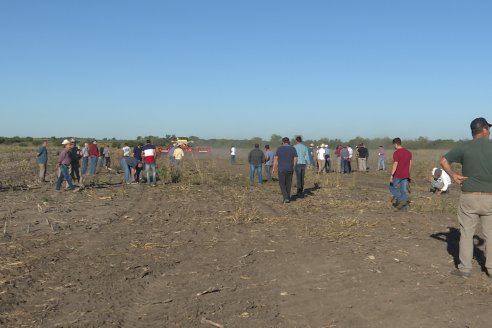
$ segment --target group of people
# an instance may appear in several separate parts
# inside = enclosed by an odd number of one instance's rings
[[[489,139],[491,125],[482,116],[473,120],[470,125],[473,139],[462,143],[449,151],[440,159],[441,168],[432,168],[431,191],[439,194],[448,192],[452,180],[462,187],[458,208],[458,218],[460,225],[459,257],[460,261],[458,268],[450,273],[454,275],[468,278],[471,274],[474,244],[473,239],[477,225],[481,221],[483,234],[486,240],[485,255],[488,278],[492,279],[492,168],[492,143]],[[283,202],[288,204],[291,200],[292,175],[296,174],[298,198],[304,196],[304,181],[306,168],[314,165],[316,159],[318,173],[331,171],[330,152],[328,145],[306,147],[302,142],[302,138],[297,136],[295,145],[290,145],[290,138],[284,137],[281,145],[274,154],[266,144],[264,153],[259,147],[257,143],[247,157],[250,167],[250,182],[254,183],[254,176],[258,175],[258,183],[262,184],[262,167],[265,166],[267,181],[272,180],[272,175],[277,174]],[[63,148],[58,156],[59,173],[55,189],[59,192],[64,179],[68,182],[69,189],[75,192],[79,190],[72,181],[80,181],[79,168],[82,160],[82,175],[86,174],[89,160],[91,164],[90,174],[96,174],[97,159],[103,156],[108,169],[111,162],[109,148],[98,149],[96,141],[79,150],[74,139],[62,141]],[[394,147],[393,162],[389,179],[389,191],[393,197],[392,202],[397,210],[404,210],[409,206],[408,186],[411,181],[412,153],[402,146],[401,138],[394,138],[392,142]],[[125,173],[125,182],[131,183],[131,176],[138,183],[140,171],[144,165],[147,172],[147,183],[153,187],[156,183],[156,148],[148,139],[145,145],[140,144],[133,149],[133,155],[128,144],[123,147],[122,167]],[[335,154],[339,163],[339,173],[351,173],[351,159],[354,153],[351,146],[336,146]],[[40,181],[46,181],[46,166],[48,161],[47,140],[39,148],[37,154]],[[363,143],[355,147],[359,171],[365,172],[367,168],[368,151]],[[181,146],[176,144],[170,155],[170,161],[179,162],[183,156]],[[385,150],[381,145],[378,150],[378,170],[385,170],[384,162]],[[452,169],[451,163],[458,163],[462,165],[461,174]],[[236,151],[233,145],[230,154],[231,164],[235,162]]]
[[[61,186],[65,180],[68,185],[68,189],[74,191],[80,190],[74,183],[81,183],[82,177],[90,174],[92,176],[96,174],[98,166],[100,168],[104,166],[111,171],[111,154],[109,145],[104,145],[99,148],[95,139],[91,144],[86,143],[82,149],[78,149],[76,139],[64,139],[61,144],[62,148],[58,153],[58,175],[55,187],[55,191],[61,191]],[[155,186],[157,180],[156,159],[157,155],[156,148],[151,142],[151,140],[147,140],[145,144],[140,144],[134,147],[132,152],[131,148],[126,143],[122,149],[123,155],[121,161],[121,165],[124,175],[124,180],[127,184],[140,182],[140,171],[145,168],[147,176],[146,183],[151,186]],[[47,182],[46,177],[48,158],[48,141],[44,141],[37,151],[37,163],[39,167],[39,178],[40,182]],[[183,155],[182,150],[179,146],[173,149],[173,164],[179,167]]]

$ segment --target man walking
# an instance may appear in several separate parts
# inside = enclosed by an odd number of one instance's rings
[[[480,117],[473,120],[470,126],[473,139],[465,142],[453,148],[441,158],[441,166],[452,178],[455,182],[462,186],[457,215],[460,226],[459,257],[460,261],[457,269],[450,273],[454,275],[466,277],[471,275],[474,244],[473,239],[476,227],[480,220],[483,234],[485,238],[485,253],[488,278],[492,281],[492,165],[492,143],[489,139],[491,125],[484,118]],[[451,163],[462,163],[462,174],[459,174],[452,169]]]
[[[71,177],[69,173],[69,168],[71,161],[70,150],[73,146],[70,141],[65,139],[62,143],[64,147],[59,156],[58,162],[60,169],[60,174],[56,182],[56,191],[59,192],[61,191],[61,186],[64,180],[66,180],[69,186],[69,189],[75,192],[79,191],[79,188],[74,185]]]
[[[410,175],[412,159],[412,153],[401,145],[402,143],[400,138],[394,138],[392,142],[395,149],[396,149],[393,155],[393,160],[394,160],[391,173],[389,189],[393,197],[393,205],[399,210],[405,209],[408,204],[408,184],[410,179]]]
[[[305,178],[306,168],[309,162],[309,151],[307,147],[302,142],[302,137],[297,135],[296,140],[296,144],[294,147],[297,153],[298,157],[297,163],[295,166],[296,180],[297,192],[297,196],[301,198],[304,197],[304,184]]]
[[[265,159],[264,153],[259,149],[259,145],[257,142],[254,146],[254,150],[253,148],[248,155],[248,162],[250,165],[250,184],[253,185],[254,181],[255,171],[258,177],[258,183],[262,185],[262,164],[264,163]]]
[[[282,140],[282,144],[277,150],[274,159],[272,173],[278,172],[279,185],[282,193],[283,199],[283,203],[290,203],[290,195],[292,182],[293,172],[296,165],[298,156],[296,151],[294,147],[290,145],[290,141],[288,137],[284,137]]]
[[[47,182],[46,179],[46,174],[48,158],[48,153],[47,148],[48,142],[45,140],[39,148],[38,147],[37,154],[37,162],[39,169],[39,178],[40,182]]]

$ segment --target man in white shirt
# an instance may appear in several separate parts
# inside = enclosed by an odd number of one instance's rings
[[[433,168],[432,173],[432,177],[431,182],[432,186],[429,192],[433,192],[438,194],[445,193],[449,190],[448,189],[452,182],[450,177],[444,170],[437,168]]]
[[[318,170],[318,174],[322,173],[323,169],[324,171],[325,161],[325,146],[326,145],[322,144],[317,151],[317,156]]]

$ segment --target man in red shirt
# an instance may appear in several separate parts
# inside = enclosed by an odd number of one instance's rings
[[[390,180],[389,189],[393,196],[393,205],[399,210],[405,209],[409,202],[408,199],[408,184],[410,179],[410,175],[412,159],[412,153],[408,150],[401,146],[401,138],[395,138],[392,142],[396,151],[393,154],[393,163]]]

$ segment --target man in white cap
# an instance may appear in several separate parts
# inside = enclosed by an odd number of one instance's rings
[[[61,151],[59,155],[58,162],[60,170],[60,174],[57,180],[55,190],[59,193],[61,190],[61,186],[64,180],[66,180],[69,186],[69,189],[76,193],[79,189],[74,185],[71,177],[69,173],[69,169],[71,161],[70,152],[71,147],[72,149],[72,144],[69,140],[65,139],[62,143],[64,147],[62,151]]]

